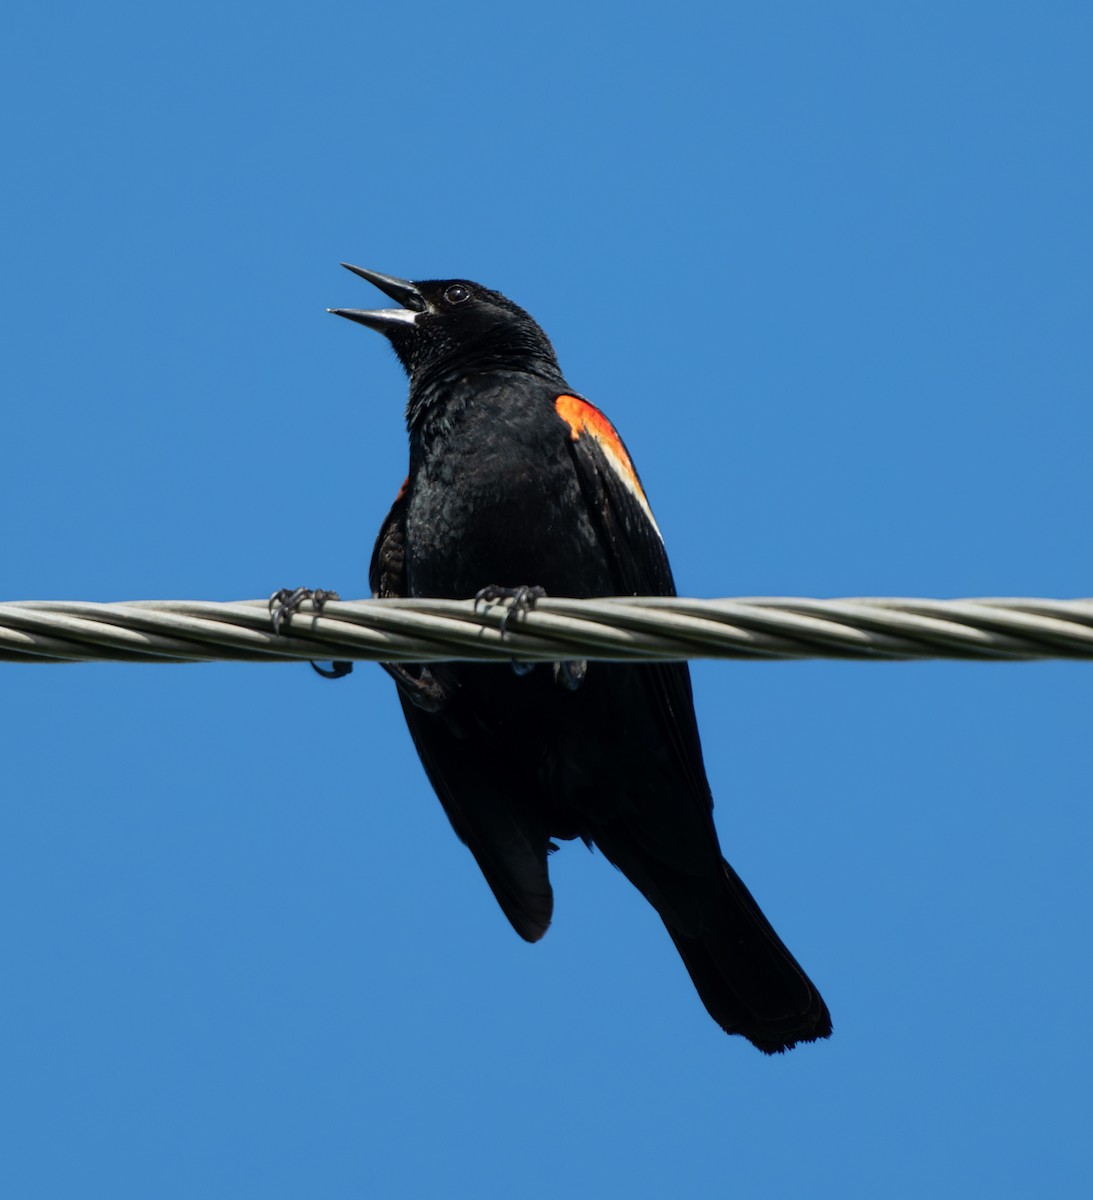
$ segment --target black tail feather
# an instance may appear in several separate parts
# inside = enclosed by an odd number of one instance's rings
[[[703,1002],[712,1017],[726,1032],[740,1034],[766,1054],[780,1053],[798,1044],[828,1037],[832,1031],[831,1017],[819,992],[779,938],[742,881],[726,862],[715,909],[697,936],[682,932],[664,921]]]
[[[832,1031],[831,1017],[819,992],[776,933],[737,873],[721,858],[708,860],[706,868],[689,873],[655,858],[619,825],[599,831],[595,843],[657,910],[679,952],[700,997],[713,1019],[728,1033],[741,1035],[766,1054],[780,1053],[800,1043],[829,1037]]]

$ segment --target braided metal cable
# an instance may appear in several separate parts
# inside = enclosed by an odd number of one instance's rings
[[[399,662],[430,661],[553,661],[563,659],[658,661],[698,658],[765,659],[937,659],[1008,660],[1093,658],[1093,599],[1068,600],[1001,598],[948,600],[901,598],[816,599],[767,597],[706,600],[638,597],[583,600],[544,598],[530,611],[512,615],[504,629],[505,605],[443,600],[328,601],[319,615],[309,601],[275,634],[267,602],[145,601],[112,604],[56,601],[0,603],[0,662],[126,661],[141,662],[344,660]]]

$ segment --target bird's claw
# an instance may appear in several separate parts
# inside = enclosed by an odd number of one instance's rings
[[[280,633],[281,624],[287,624],[305,601],[311,601],[316,614],[320,614],[328,601],[338,601],[340,597],[337,591],[299,587],[294,589],[281,588],[270,596],[268,606],[272,619],[274,633]]]
[[[514,587],[505,587],[497,585],[487,585],[478,591],[474,598],[475,609],[480,602],[487,606],[507,599],[509,603],[499,625],[500,632],[504,634],[513,615],[521,616],[532,609],[537,601],[547,595],[544,588],[537,586],[522,585]]]
[[[287,625],[305,601],[311,601],[316,616],[321,614],[326,602],[340,600],[340,594],[334,590],[299,587],[294,589],[282,588],[275,592],[269,599],[268,605],[274,633],[279,635],[282,625]],[[330,679],[342,678],[353,671],[353,663],[346,661],[333,661],[329,669],[321,667],[313,660],[309,665],[322,677]]]
[[[339,660],[331,662],[330,668],[324,668],[314,661],[310,661],[310,665],[315,672],[326,679],[337,679],[345,677],[353,671],[353,663],[349,661]]]
[[[499,625],[500,632],[504,634],[513,615],[521,616],[532,609],[537,601],[547,595],[546,590],[538,586],[503,587],[498,585],[488,585],[477,592],[474,599],[476,610],[479,603],[489,604],[505,601],[509,603]],[[587,673],[587,660],[567,660],[552,663],[555,683],[570,691],[575,691],[581,686]],[[521,677],[532,673],[536,664],[514,660],[510,664],[514,673]]]

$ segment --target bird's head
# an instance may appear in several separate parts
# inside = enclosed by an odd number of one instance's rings
[[[560,375],[552,344],[539,326],[525,311],[501,294],[469,280],[457,279],[412,282],[344,263],[342,265],[381,290],[402,307],[371,310],[337,308],[328,311],[381,332],[387,337],[415,386],[448,374],[456,375],[469,370],[508,369],[523,370],[552,377]]]

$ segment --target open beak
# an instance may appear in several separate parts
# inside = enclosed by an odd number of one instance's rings
[[[419,314],[427,310],[426,302],[412,282],[379,273],[346,263],[341,263],[343,267],[371,283],[404,307],[372,310],[344,309],[328,309],[331,313],[354,321],[373,329],[385,333],[399,326],[414,325]]]

